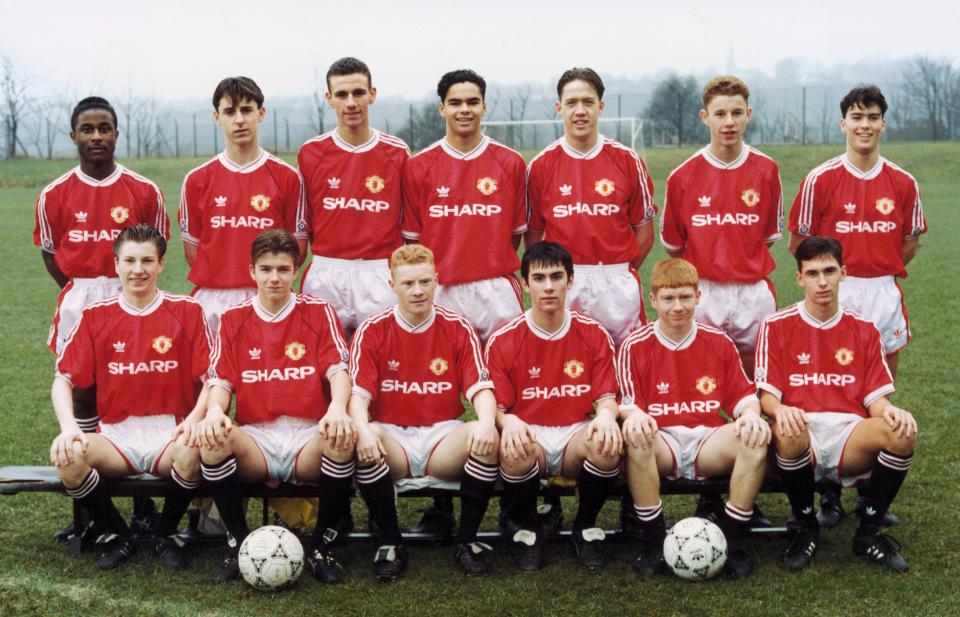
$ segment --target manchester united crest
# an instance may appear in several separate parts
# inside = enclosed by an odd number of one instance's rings
[[[483,194],[487,196],[491,195],[497,190],[498,186],[497,181],[489,177],[484,177],[479,179],[477,183],[477,189]]]
[[[385,187],[385,183],[384,179],[377,175],[373,175],[366,178],[364,183],[367,190],[374,194],[381,192]]]
[[[717,383],[716,379],[710,376],[701,376],[696,381],[695,385],[696,389],[704,395],[709,395],[716,389]]]
[[[602,196],[606,197],[612,194],[615,190],[615,186],[614,181],[604,178],[596,181],[595,184],[595,191]]]
[[[160,354],[166,354],[172,348],[173,342],[171,338],[167,336],[162,335],[153,339],[151,347]]]
[[[259,194],[252,197],[250,201],[251,207],[258,212],[262,212],[270,207],[270,197],[260,194]]]
[[[570,377],[575,379],[582,375],[584,371],[584,366],[582,362],[576,359],[572,359],[564,363],[563,372]]]
[[[876,200],[876,208],[880,213],[884,215],[888,215],[894,211],[895,207],[895,203],[892,198],[884,197]]]
[[[294,341],[284,346],[284,354],[293,361],[298,361],[305,355],[306,351],[305,345],[299,342]]]
[[[846,366],[853,362],[854,358],[854,352],[846,348],[839,348],[835,354],[835,360],[842,366]]]
[[[440,356],[431,360],[429,364],[429,368],[432,373],[438,377],[444,374],[448,370],[449,366],[448,362]]]
[[[750,188],[745,190],[741,194],[741,199],[744,204],[749,207],[755,207],[760,201],[760,193],[754,189]]]
[[[116,206],[110,209],[110,216],[116,223],[121,224],[125,222],[129,219],[130,214],[129,209],[123,206]]]

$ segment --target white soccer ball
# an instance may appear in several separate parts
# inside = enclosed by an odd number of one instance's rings
[[[293,584],[301,574],[304,562],[304,549],[297,536],[288,530],[278,526],[271,525],[261,527],[251,532],[241,545],[238,556],[239,569],[242,576],[250,585],[259,590],[277,590]]]
[[[711,578],[720,572],[727,559],[727,541],[719,527],[711,521],[696,517],[690,517],[677,522],[667,533],[664,541],[663,552],[665,561],[676,575],[687,580],[702,580]]]

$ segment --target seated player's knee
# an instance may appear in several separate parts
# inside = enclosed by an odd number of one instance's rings
[[[226,442],[218,444],[211,448],[202,445],[199,450],[200,452],[200,459],[203,463],[210,464],[215,464],[221,462],[227,458],[232,452],[231,448],[230,448]]]
[[[506,474],[516,476],[527,473],[534,465],[537,459],[535,453],[528,452],[527,456],[516,458],[511,458],[501,451],[499,462],[500,469]]]
[[[587,454],[586,458],[594,465],[601,469],[612,469],[616,467],[620,464],[622,457],[619,453],[609,454],[602,453],[599,445],[591,441],[587,443]]]
[[[648,447],[644,446],[636,446],[625,444],[625,450],[626,457],[630,463],[642,464],[651,461],[655,460],[656,454],[656,449],[655,444]]]
[[[764,445],[748,446],[743,440],[738,437],[737,442],[738,446],[736,455],[737,459],[757,468],[764,466],[767,457],[768,446]]]
[[[188,479],[194,479],[200,476],[200,449],[174,444],[172,455],[174,465],[181,476]]]
[[[916,444],[916,435],[905,436],[901,436],[894,430],[884,423],[885,429],[885,442],[884,449],[897,454],[905,455],[913,452]]]
[[[777,453],[782,457],[793,458],[802,454],[810,447],[810,437],[808,432],[804,431],[797,435],[789,436],[777,434],[774,430],[774,439]]]

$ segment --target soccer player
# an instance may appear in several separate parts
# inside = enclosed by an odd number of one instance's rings
[[[910,413],[891,404],[887,396],[895,390],[878,329],[869,321],[841,306],[839,295],[846,272],[841,243],[836,239],[813,235],[796,246],[797,281],[804,291],[804,300],[767,318],[759,331],[755,373],[764,413],[773,420],[777,465],[796,520],[783,560],[788,569],[799,570],[808,567],[819,543],[819,525],[813,509],[814,479],[824,477],[848,487],[867,477],[871,482],[863,489],[864,511],[853,541],[853,552],[892,570],[905,572],[909,565],[879,528],[909,469],[916,441],[917,423]]]
[[[337,128],[304,143],[298,154],[298,163],[307,191],[307,208],[313,258],[304,275],[301,291],[330,303],[334,308],[348,337],[369,317],[392,305],[395,297],[388,284],[390,253],[403,243],[400,233],[402,171],[410,152],[403,140],[370,128],[369,107],[376,101],[377,89],[372,85],[370,71],[366,64],[354,58],[346,57],[335,61],[328,70],[326,99],[337,115]]]
[[[599,321],[618,344],[638,325],[646,322],[640,281],[637,271],[653,244],[653,221],[656,209],[653,199],[653,184],[644,165],[635,152],[612,139],[599,135],[598,121],[603,109],[604,85],[599,75],[591,68],[573,68],[563,73],[558,82],[556,110],[564,121],[564,136],[546,148],[529,163],[527,192],[530,214],[530,228],[524,243],[529,247],[544,238],[562,245],[572,254],[577,273],[576,281],[567,297],[569,307]]]
[[[762,320],[776,310],[773,284],[768,277],[776,265],[769,249],[782,235],[783,210],[781,184],[777,164],[771,159],[743,142],[753,112],[748,103],[749,89],[743,81],[733,76],[719,76],[709,81],[703,89],[703,107],[699,116],[710,131],[710,144],[693,155],[673,171],[668,178],[660,224],[660,241],[671,257],[682,257],[696,268],[699,278],[700,301],[696,306],[695,320],[725,332],[735,343],[748,376],[752,374],[756,334]]]
[[[381,534],[373,568],[379,580],[399,578],[409,560],[398,525],[393,480],[429,475],[444,481],[460,481],[461,517],[454,552],[455,563],[469,576],[489,573],[492,547],[477,541],[477,533],[498,477],[497,452],[499,441],[495,425],[496,403],[478,338],[466,319],[434,302],[438,279],[432,251],[421,245],[411,244],[396,249],[390,259],[390,284],[397,297],[397,304],[362,323],[352,342],[350,372],[354,383],[349,410],[358,434],[356,483]],[[464,413],[460,395],[473,404],[479,419],[467,423],[457,419]]]
[[[258,131],[266,113],[263,93],[252,79],[245,77],[230,77],[222,80],[213,93],[213,119],[224,132],[225,150],[203,165],[190,171],[184,179],[178,214],[186,261],[190,267],[188,278],[196,287],[193,294],[204,308],[212,331],[216,331],[219,317],[226,308],[242,302],[257,294],[248,274],[250,245],[262,230],[278,228],[294,233],[300,248],[297,264],[303,263],[308,235],[302,178],[296,169],[260,147]]]
[[[519,264],[516,253],[522,234],[527,230],[527,211],[525,201],[525,164],[520,154],[489,138],[481,131],[481,121],[486,112],[484,79],[471,70],[455,70],[445,74],[438,83],[439,110],[446,123],[446,136],[410,159],[405,168],[403,182],[404,211],[401,226],[403,239],[425,245],[435,253],[438,278],[437,302],[465,317],[475,329],[483,343],[495,329],[523,311],[521,292],[514,273]]]
[[[353,474],[353,428],[346,409],[350,393],[350,380],[347,371],[348,353],[335,312],[327,303],[292,292],[300,251],[297,240],[288,231],[275,229],[259,233],[252,246],[249,273],[257,285],[257,295],[223,313],[209,371],[209,391],[207,410],[199,429],[201,448],[201,473],[232,538],[234,554],[213,572],[217,583],[239,577],[236,551],[249,532],[237,488],[239,483],[311,482],[319,485],[320,499],[316,529],[306,553],[314,577],[326,584],[343,580],[344,570],[332,555],[331,547],[337,535],[333,525],[344,500],[349,500]],[[233,393],[236,397],[235,425],[227,415]]]
[[[907,345],[910,335],[903,294],[895,278],[907,278],[906,265],[915,257],[919,247],[919,236],[927,230],[918,184],[914,177],[879,154],[880,139],[885,129],[886,100],[877,86],[857,86],[844,97],[840,105],[842,116],[840,126],[846,137],[846,152],[814,168],[802,182],[790,213],[790,249],[792,253],[806,236],[821,235],[837,238],[843,247],[848,275],[840,286],[840,303],[875,324],[880,331],[888,365],[895,377],[899,351]]]
[[[543,566],[541,532],[535,506],[542,475],[558,475],[577,480],[580,504],[572,528],[572,542],[580,563],[591,570],[605,566],[604,531],[596,526],[596,518],[621,470],[622,445],[616,400],[618,390],[614,366],[614,348],[610,335],[595,321],[567,308],[565,298],[574,282],[573,257],[561,246],[552,242],[539,242],[526,249],[520,266],[524,290],[530,294],[532,307],[493,334],[486,351],[499,408],[498,421],[501,432],[500,470],[504,481],[504,500],[510,519],[520,527],[512,536],[518,569],[535,571]]]
[[[198,397],[208,364],[211,341],[201,307],[194,299],[157,290],[157,278],[163,269],[166,241],[160,232],[144,223],[124,229],[113,243],[115,270],[123,290],[120,295],[88,305],[68,336],[57,361],[52,400],[61,431],[50,447],[50,458],[57,468],[67,493],[85,507],[102,535],[96,540],[103,550],[99,558],[100,569],[116,569],[136,552],[131,531],[110,499],[109,480],[149,472],[171,480],[161,515],[156,553],[164,565],[176,569],[186,568],[187,558],[176,538],[177,526],[199,484],[199,451],[191,443],[198,419],[203,416],[204,400]],[[75,388],[88,388],[96,384],[101,430],[93,434],[84,433],[74,415],[72,392]]]
[[[33,242],[39,247],[47,271],[61,289],[47,344],[54,353],[59,354],[69,334],[84,308],[94,302],[118,295],[122,289],[116,274],[112,245],[123,229],[134,224],[143,223],[154,226],[165,239],[169,239],[169,222],[164,206],[164,199],[158,185],[115,162],[114,153],[119,132],[116,113],[108,101],[100,97],[87,97],[77,103],[71,114],[71,138],[77,146],[80,164],[44,188],[38,198]],[[75,387],[73,391],[73,410],[81,430],[90,433],[97,431],[98,422],[95,387],[85,388]],[[152,511],[150,499],[135,499],[134,523],[138,529],[147,529],[151,525],[148,514]],[[56,539],[65,539],[76,531],[69,525],[55,534]]]
[[[730,496],[717,520],[727,538],[729,550],[724,572],[736,578],[750,575],[754,563],[738,542],[748,531],[756,497],[763,481],[770,428],[760,415],[760,408],[754,387],[743,370],[734,342],[722,331],[695,321],[696,308],[701,296],[697,270],[686,260],[674,258],[657,263],[651,273],[651,303],[658,313],[658,320],[633,332],[623,343],[616,358],[622,395],[621,416],[628,457],[627,474],[639,527],[641,552],[633,567],[646,576],[664,570],[662,547],[666,530],[659,493],[660,477],[700,480],[730,475]],[[728,422],[719,414],[722,410],[735,420]]]

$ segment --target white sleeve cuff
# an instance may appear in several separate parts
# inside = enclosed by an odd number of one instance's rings
[[[472,403],[473,398],[480,390],[487,389],[494,390],[494,383],[489,380],[485,381],[479,381],[469,387],[465,393],[466,399]]]
[[[782,400],[782,392],[778,389],[770,384],[764,381],[756,381],[756,387],[760,390],[764,390],[775,396],[778,400]]]
[[[186,243],[194,245],[199,245],[199,239],[193,236],[186,232],[181,233],[182,240]]]
[[[734,419],[739,418],[745,407],[752,402],[759,402],[758,398],[755,394],[751,394],[745,396],[737,402],[732,412],[732,416]]]
[[[351,393],[367,400],[368,402],[372,400],[372,396],[370,392],[360,386],[354,385],[351,390]]]
[[[404,230],[401,230],[401,234],[404,239],[416,241],[420,238],[421,234],[417,232],[413,232]]]
[[[864,398],[863,405],[865,408],[869,408],[869,406],[879,398],[895,391],[895,388],[893,384],[887,384],[870,393]]]
[[[207,384],[212,387],[216,386],[226,390],[227,392],[231,393],[233,392],[232,385],[229,381],[222,379],[208,379]]]
[[[332,376],[338,372],[343,371],[347,371],[348,369],[347,365],[342,362],[338,362],[340,363],[333,364],[329,366],[325,374],[326,380],[330,381]]]

